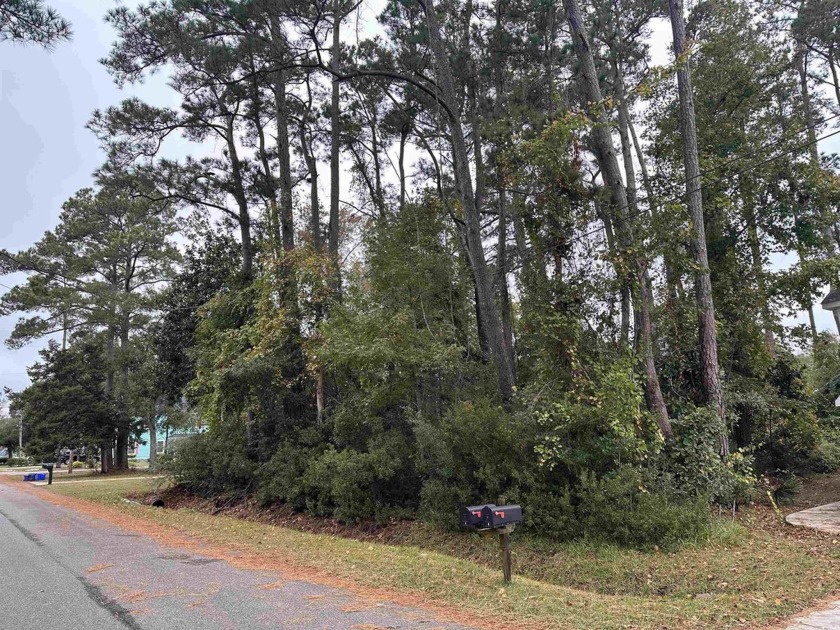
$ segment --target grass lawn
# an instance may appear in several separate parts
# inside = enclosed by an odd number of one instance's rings
[[[495,620],[517,628],[617,629],[622,628],[700,628],[759,627],[808,607],[840,589],[840,541],[828,535],[783,525],[771,508],[760,506],[742,512],[735,523],[724,517],[716,522],[712,540],[701,545],[688,545],[674,553],[644,553],[600,545],[551,543],[517,533],[513,537],[514,583],[504,588],[499,567],[497,540],[470,534],[450,534],[416,523],[401,529],[400,545],[389,545],[303,531],[187,509],[157,509],[123,501],[127,495],[159,490],[166,481],[145,476],[87,483],[55,484],[48,491],[105,505],[105,509],[192,535],[217,548],[226,549],[263,567],[293,567],[372,591],[398,591],[454,613],[457,618],[483,626],[490,614],[500,616]],[[840,499],[840,475],[808,481],[797,503],[785,511]]]
[[[113,505],[124,505],[126,497],[162,490],[170,485],[168,479],[134,472],[106,476],[94,475],[77,478],[70,476],[55,480],[52,486],[41,486],[46,489],[61,495]]]

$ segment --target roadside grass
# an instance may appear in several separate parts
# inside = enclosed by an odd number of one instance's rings
[[[716,520],[711,541],[687,545],[672,553],[634,551],[610,546],[585,543],[559,544],[516,533],[513,538],[514,584],[504,587],[501,580],[497,541],[472,534],[451,534],[416,522],[406,529],[398,546],[307,532],[187,509],[156,509],[123,501],[126,496],[159,491],[166,480],[137,477],[130,480],[117,478],[103,482],[53,485],[49,491],[95,502],[140,520],[170,528],[252,560],[264,569],[295,567],[330,576],[361,588],[409,593],[428,603],[459,612],[456,618],[484,623],[489,615],[517,628],[598,629],[721,628],[759,626],[800,611],[840,588],[840,543],[831,536],[782,524],[770,508],[759,506],[743,512],[736,523],[728,519]]]
[[[92,476],[83,480],[67,478],[54,482],[52,486],[40,486],[53,492],[66,496],[108,504],[125,504],[125,499],[132,496],[161,491],[168,487],[171,483],[168,479],[134,472],[104,477],[105,476]]]

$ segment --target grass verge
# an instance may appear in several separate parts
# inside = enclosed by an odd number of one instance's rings
[[[830,536],[781,524],[771,510],[759,506],[744,513],[737,524],[724,519],[716,522],[713,539],[702,545],[690,545],[674,553],[644,553],[600,545],[552,543],[514,534],[514,583],[506,588],[501,584],[496,541],[466,534],[449,534],[417,523],[403,529],[399,546],[300,531],[226,516],[214,516],[191,509],[161,510],[124,502],[124,496],[161,489],[162,480],[140,477],[102,482],[52,485],[49,492],[96,503],[111,512],[196,538],[217,550],[229,550],[234,561],[265,569],[304,571],[303,576],[345,585],[389,598],[409,597],[410,603],[431,605],[464,622],[492,617],[516,627],[571,629],[758,627],[801,610],[840,588],[840,543]]]

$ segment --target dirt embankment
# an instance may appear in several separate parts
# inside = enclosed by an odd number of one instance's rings
[[[285,505],[261,506],[252,495],[237,495],[208,498],[196,494],[182,486],[175,486],[164,491],[133,497],[137,501],[149,505],[156,499],[162,500],[166,508],[178,509],[185,508],[212,515],[219,514],[258,523],[279,526],[306,532],[335,536],[367,542],[374,542],[388,544],[400,544],[411,540],[413,532],[417,525],[415,521],[393,519],[383,524],[370,519],[352,525],[343,524],[334,519],[314,516],[294,510],[291,506]]]

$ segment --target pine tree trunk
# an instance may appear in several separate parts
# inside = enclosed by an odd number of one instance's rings
[[[683,290],[680,276],[677,269],[672,248],[666,244],[663,254],[663,263],[665,274],[667,300],[666,304],[671,312],[675,312],[676,300],[682,296]],[[645,157],[637,136],[632,118],[628,116],[628,127],[638,160],[643,184],[652,216],[656,218],[660,214],[655,201],[655,195],[645,162]]]
[[[111,469],[111,455],[113,447],[113,440],[103,440],[100,445],[101,454],[100,455],[100,465],[102,474],[108,474]]]
[[[321,424],[323,420],[324,408],[324,371],[323,366],[319,365],[316,377],[316,420],[318,424]]]
[[[674,41],[674,50],[677,62],[677,74],[686,184],[686,195],[692,230],[691,239],[692,256],[695,267],[695,290],[699,324],[700,365],[705,399],[725,424],[719,439],[720,453],[723,458],[729,455],[728,437],[725,426],[726,413],[718,361],[718,348],[713,298],[706,243],[695,116],[690,68],[688,63],[684,21],[681,0],[669,0],[669,9]]]
[[[631,297],[630,288],[627,283],[622,282],[619,288],[620,303],[619,322],[619,343],[624,346],[629,346],[630,315],[631,313]],[[593,190],[593,203],[597,217],[601,220],[605,232],[609,256],[613,259],[617,259],[619,254],[611,219],[609,215],[605,212],[597,196],[597,190]]]
[[[157,421],[161,414],[161,401],[159,398],[154,404],[152,416],[149,422],[149,440],[150,444],[149,461],[149,467],[150,471],[155,471],[157,467]]]
[[[820,168],[820,161],[815,124],[814,123],[810,92],[808,84],[807,63],[806,57],[807,51],[804,42],[798,41],[795,55],[799,77],[799,83],[809,143],[809,155],[810,161],[814,168]],[[821,223],[821,229],[826,255],[832,259],[837,253],[836,244],[830,227]],[[829,291],[833,292],[837,290],[837,282],[831,281]],[[840,335],[840,321],[835,315],[835,322]],[[812,327],[814,339],[816,339],[816,327],[814,323]],[[813,321],[813,307],[810,308],[810,314]],[[840,91],[837,98],[840,105]],[[835,82],[837,78],[835,73]],[[802,255],[800,251],[800,259]]]
[[[300,138],[301,149],[310,179],[310,229],[313,247],[316,251],[320,251],[322,247],[319,198],[318,189],[318,177],[317,162],[313,155],[306,136],[305,127],[301,125],[299,134]]]
[[[625,259],[630,272],[618,272],[620,276],[626,274],[625,282],[630,286],[634,286],[637,297],[640,342],[637,349],[644,366],[646,378],[646,401],[656,416],[660,430],[666,439],[672,439],[673,433],[667,409],[662,393],[653,355],[651,312],[652,303],[646,267],[635,251],[636,243],[626,190],[624,186],[603,103],[594,60],[583,25],[577,0],[563,0],[582,74],[582,87],[588,101],[586,105],[594,124],[591,131],[592,148],[604,179],[611,191],[616,214],[615,229],[620,258]]]
[[[114,360],[115,356],[115,334],[112,326],[109,326],[106,336],[106,374],[103,392],[106,399],[110,399],[113,395],[115,376]],[[113,436],[109,439],[104,439],[100,446],[101,451],[100,464],[102,473],[106,474],[110,472],[112,463],[111,454],[113,447]],[[113,309],[110,314],[114,316]]]
[[[118,404],[119,422],[116,437],[114,468],[118,470],[128,469],[128,448],[130,433],[129,425],[130,419],[128,407],[129,371],[129,363],[128,358],[129,348],[130,312],[122,311],[120,318],[120,358],[121,362],[120,369],[120,385],[118,393]],[[127,272],[126,277],[129,278],[128,271],[132,263],[126,260]],[[126,295],[128,295],[128,287],[126,286]]]
[[[238,158],[238,152],[235,139],[232,120],[228,120],[226,130],[226,141],[231,167],[231,172],[233,187],[231,194],[237,203],[241,245],[242,260],[241,273],[244,281],[248,283],[253,277],[253,245],[251,233],[251,224],[247,198],[244,189],[242,166]]]
[[[828,64],[831,72],[835,94],[839,107],[840,105],[840,77],[838,74],[837,66],[834,59],[834,44],[829,44]]]
[[[742,178],[740,184],[740,194],[745,212],[745,219],[747,226],[747,238],[750,251],[752,272],[755,279],[757,292],[765,339],[765,347],[770,357],[775,357],[776,351],[775,336],[772,327],[772,315],[769,305],[769,297],[763,267],[763,260],[757,222],[754,196],[750,184]]]
[[[500,147],[496,147],[493,157],[495,170],[498,218],[497,262],[497,282],[500,300],[504,343],[510,364],[513,369],[515,378],[516,360],[513,342],[513,319],[511,299],[508,286],[508,257],[507,253],[508,213],[507,192],[505,186],[504,163],[499,159]],[[496,51],[493,57],[493,76],[496,99],[494,109],[494,116],[498,121],[504,114],[503,100],[504,90],[504,58],[502,50],[504,45],[502,25],[502,2],[496,1],[496,19],[494,31],[494,44]],[[479,133],[476,128],[474,134]]]
[[[405,160],[405,150],[408,134],[408,130],[407,126],[403,126],[400,133],[399,156],[398,162],[399,174],[399,207],[400,211],[404,210],[406,197],[406,183]]]
[[[157,445],[157,426],[156,428],[157,417],[153,416],[149,422],[149,444],[150,448],[149,457],[149,467],[150,471],[155,471],[157,464],[157,455],[156,451]]]
[[[333,267],[333,288],[337,295],[340,291],[339,249],[340,161],[340,136],[341,132],[339,67],[340,67],[340,27],[343,17],[342,13],[341,0],[333,0],[333,21],[331,55],[330,61],[333,72],[330,111],[331,115],[330,150],[330,204],[328,234],[328,253]]]
[[[274,89],[277,137],[277,145],[279,160],[280,218],[280,223],[283,247],[284,252],[290,252],[295,248],[293,217],[293,198],[289,133],[288,132],[288,108],[286,96],[286,85],[283,71],[277,71],[274,78]]]
[[[622,73],[618,62],[614,62],[616,97],[618,101],[619,124],[618,126],[627,186],[626,191],[628,212],[634,215],[638,213],[636,180],[629,131],[629,112],[627,106]],[[630,305],[631,293],[628,283],[622,283],[621,290],[621,338],[624,344],[629,344],[629,323],[631,304]],[[635,305],[636,339],[641,335],[642,317],[639,311],[639,305]]]
[[[129,436],[128,429],[124,427],[118,428],[115,449],[115,453],[114,468],[117,470],[128,470],[128,452]]]
[[[444,45],[434,5],[433,0],[422,0],[429,32],[429,42],[435,62],[441,106],[446,110],[449,123],[456,183],[463,208],[464,220],[464,231],[468,260],[473,278],[476,297],[476,313],[483,326],[483,333],[497,370],[500,395],[505,402],[511,399],[514,383],[514,372],[505,347],[501,320],[493,289],[492,278],[487,267],[482,237],[479,212],[475,202],[468,153],[459,112],[450,58]]]
[[[637,189],[635,167],[632,156],[632,144],[629,133],[630,117],[624,83],[623,73],[618,62],[614,60],[615,84],[616,97],[618,101],[618,126],[622,152],[622,157],[626,178],[626,192],[629,210],[634,215],[638,213],[637,198]]]
[[[371,144],[371,149],[374,174],[374,187],[375,193],[373,199],[376,208],[380,219],[384,219],[386,215],[385,201],[385,197],[383,189],[381,169],[379,139],[377,134],[378,122],[374,114],[370,122]]]
[[[507,354],[507,359],[515,372],[516,367],[513,343],[513,324],[511,300],[508,287],[507,266],[507,211],[506,194],[503,187],[503,178],[500,171],[497,175],[499,224],[499,231],[497,245],[497,279],[501,308],[504,348]]]

